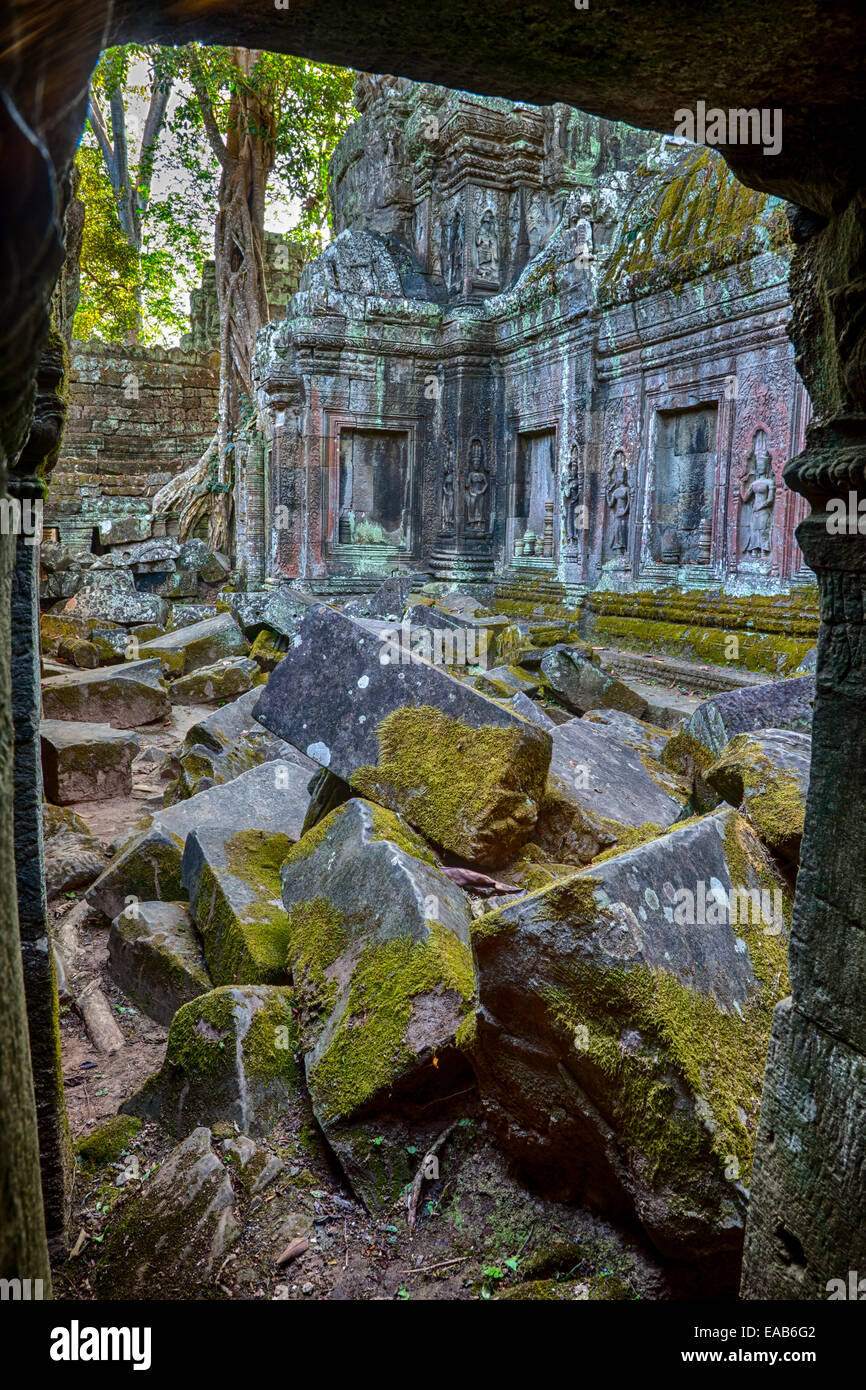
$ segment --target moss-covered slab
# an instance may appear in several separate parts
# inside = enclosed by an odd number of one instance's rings
[[[109,973],[116,984],[150,1017],[163,1024],[169,1023],[182,1005],[211,990],[212,984],[205,965],[203,953],[191,917],[183,904],[138,901],[129,904],[114,920],[109,935]]]
[[[43,810],[44,866],[47,895],[50,901],[70,891],[87,888],[105,869],[108,856],[101,842],[91,833],[86,824],[71,808],[61,808],[45,803]]]
[[[212,1290],[211,1279],[239,1231],[234,1194],[229,1173],[211,1147],[211,1131],[203,1127],[195,1130],[169,1156],[139,1191],[133,1191],[115,1208],[108,1226],[96,1272],[97,1295],[104,1299],[166,1299],[204,1297]]]
[[[533,838],[552,859],[580,865],[587,863],[600,852],[617,844],[629,843],[632,830],[651,825],[655,834],[682,817],[688,797],[688,787],[655,759],[649,749],[654,746],[650,728],[621,713],[618,722],[594,721],[591,716],[574,719],[554,728],[551,735],[553,748],[547,792]]]
[[[295,1097],[298,1081],[298,1035],[293,1013],[291,989],[267,986],[228,986],[213,990],[180,1007],[171,1024],[163,1067],[123,1106],[123,1113],[155,1117],[178,1137],[187,1134],[198,1125],[236,1124],[240,1133],[258,1135],[273,1126]]]
[[[113,728],[108,724],[93,724],[67,720],[43,720],[40,724],[41,758],[45,793],[50,800],[61,805],[90,800],[103,800],[130,795],[132,791],[132,760],[138,750],[138,738],[132,731]]]
[[[182,859],[181,877],[193,917],[203,942],[206,963],[215,984],[281,984],[287,981],[288,920],[281,899],[280,869],[294,841],[277,830],[199,826],[188,835]]]
[[[736,1258],[741,1242],[773,1006],[789,992],[785,951],[791,899],[758,836],[742,816],[728,808],[685,824],[484,917],[472,924],[480,1002],[473,1058],[487,1112],[505,1147],[550,1190],[637,1218],[661,1254],[675,1258]]]
[[[192,795],[205,787],[228,782],[263,762],[282,759],[293,763],[306,772],[308,781],[318,769],[318,765],[284,740],[275,737],[256,720],[252,712],[259,699],[260,691],[254,687],[245,694],[207,715],[188,730],[177,756],[177,777],[172,800],[178,800]]]
[[[154,816],[149,826],[125,844],[86,894],[89,903],[112,919],[123,909],[129,897],[149,901],[182,901],[187,895],[181,878],[181,861],[187,838],[192,830],[219,827],[225,840],[240,831],[278,831],[290,842],[300,836],[309,803],[307,769],[292,762],[278,760],[260,764],[223,785],[211,787],[163,809]]]
[[[396,814],[354,798],[328,815],[289,852],[283,871],[283,896],[289,927],[287,955],[300,1012],[308,1082],[316,1115],[359,1195],[372,1207],[393,1201],[410,1165],[393,1138],[394,1112],[411,1131],[413,1107],[429,1105],[427,1120],[442,1121],[441,1098],[460,1088],[453,1080],[468,1069],[455,1044],[461,1026],[473,1011],[474,981],[469,941],[471,915],[465,894],[439,870],[429,848]],[[423,1121],[414,1133],[426,1133]]]
[[[808,790],[812,739],[806,734],[790,730],[769,729],[735,736],[706,774],[707,783],[728,803],[741,809],[769,847],[794,863],[798,863],[804,824],[806,795]]]
[[[639,718],[647,712],[647,701],[610,672],[604,671],[592,649],[584,645],[568,647],[553,647],[546,652],[541,662],[541,670],[548,685],[564,705],[578,714],[597,709],[620,710]]]
[[[46,720],[71,720],[94,724],[110,723],[115,729],[125,730],[170,718],[170,704],[166,687],[161,677],[160,664],[154,660],[136,660],[94,670],[83,670],[50,677],[42,682],[42,713]]]
[[[141,646],[140,653],[143,658],[156,657],[161,661],[166,676],[182,676],[225,658],[247,655],[247,643],[231,613],[220,613],[215,617],[172,631]]]
[[[494,726],[475,728],[428,705],[412,709],[405,708],[388,715],[379,728],[379,756],[376,765],[359,768],[349,780],[353,790],[399,813],[436,844],[470,862],[493,868],[506,862],[526,842],[536,823],[548,761],[548,742],[540,727],[522,721],[506,728]]]
[[[234,699],[250,690],[260,673],[257,662],[248,657],[241,656],[225,659],[203,667],[169,682],[169,693],[172,703],[183,703],[200,704]]]
[[[548,733],[450,675],[447,669],[393,647],[378,631],[323,605],[312,609],[284,660],[270,678],[254,713],[266,727],[298,747],[368,798],[399,812],[428,838],[467,859],[493,866],[507,861],[532,831],[549,764]]]

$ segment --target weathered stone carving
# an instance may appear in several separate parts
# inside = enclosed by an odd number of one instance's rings
[[[577,544],[580,538],[581,522],[581,459],[579,446],[575,443],[571,449],[567,479],[564,491],[565,513],[565,539],[571,544]]]
[[[608,479],[606,492],[607,502],[613,521],[610,543],[610,548],[613,553],[624,556],[628,552],[629,538],[629,523],[631,503],[628,471],[623,450],[616,450],[608,472]]]
[[[482,532],[488,524],[490,501],[490,480],[482,442],[477,438],[473,438],[470,444],[465,484],[465,496],[466,518],[468,527]]]
[[[776,497],[776,484],[772,469],[772,457],[767,448],[767,437],[763,428],[755,430],[752,447],[747,464],[747,472],[741,483],[739,496],[746,523],[746,530],[743,548],[743,555],[755,555],[761,558],[768,556],[772,547],[773,516]]]
[[[482,214],[475,240],[475,271],[481,279],[499,284],[499,247],[493,210],[488,206]]]
[[[448,440],[443,466],[441,512],[441,530],[447,535],[453,531],[455,522],[455,472],[453,440]]]

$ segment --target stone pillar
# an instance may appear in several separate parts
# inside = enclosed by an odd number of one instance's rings
[[[17,540],[11,595],[12,716],[14,735],[14,821],[15,875],[33,1079],[35,1088],[45,1225],[50,1250],[57,1253],[64,1247],[71,1200],[72,1150],[66,1115],[60,1048],[57,988],[47,911],[42,834],[42,777],[39,729],[40,707],[39,598],[38,537],[31,526],[23,526]],[[41,506],[44,490],[40,475],[54,464],[62,433],[66,407],[62,396],[65,362],[59,335],[52,329],[39,369],[33,422],[27,443],[19,458],[8,488],[23,508]]]
[[[3,1023],[0,1034],[0,1278],[43,1279],[46,1293],[51,1288],[41,1191],[36,1106],[30,1053],[23,964],[14,884],[13,789],[14,748],[10,721],[7,715],[0,725],[0,877],[6,889],[0,896],[0,976],[3,982]],[[0,534],[0,591],[4,600],[0,609],[0,701],[6,711],[11,705],[10,632],[12,575],[16,548],[14,536]]]
[[[848,1287],[866,1274],[866,821],[862,812],[866,782],[866,535],[857,534],[857,503],[866,511],[866,338],[863,315],[866,254],[861,199],[854,199],[847,209],[809,239],[796,254],[791,276],[797,365],[811,392],[816,413],[804,450],[786,469],[786,482],[807,498],[813,509],[796,533],[805,558],[818,577],[821,616],[813,729],[811,777],[790,947],[792,997],[777,1007],[771,1038],[748,1213],[742,1291],[746,1298],[819,1299],[859,1296]],[[853,493],[853,525],[841,534],[834,519],[836,499],[847,507]]]
[[[17,898],[33,1078],[35,1086],[43,1201],[49,1251],[59,1253],[65,1246],[72,1191],[72,1149],[66,1115],[60,1047],[57,987],[47,911],[42,836],[42,774],[39,730],[40,678],[38,623],[38,548],[19,535],[12,584],[12,705],[15,755],[14,772],[14,833]]]

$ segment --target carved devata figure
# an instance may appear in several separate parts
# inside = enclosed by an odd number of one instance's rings
[[[628,471],[623,450],[617,450],[614,454],[608,473],[606,495],[609,508],[614,518],[613,533],[611,539],[611,551],[621,554],[626,553],[628,549],[630,509],[630,493],[628,479]]]
[[[454,452],[453,440],[449,440],[443,466],[441,513],[441,528],[443,532],[449,532],[453,530],[455,521],[455,485]]]
[[[565,532],[567,543],[577,543],[580,537],[581,506],[580,451],[578,444],[574,444],[571,449],[568,476],[564,491],[565,513]]]
[[[772,468],[772,457],[767,447],[767,435],[761,427],[755,431],[746,473],[740,484],[740,501],[746,520],[745,536],[742,549],[744,555],[766,556],[771,552],[773,515],[776,496],[776,483]]]
[[[466,523],[472,528],[481,529],[486,525],[488,515],[490,482],[484,455],[483,444],[475,437],[470,444],[465,486]]]
[[[492,282],[499,282],[499,249],[494,214],[488,206],[481,217],[475,240],[475,268],[479,277]]]

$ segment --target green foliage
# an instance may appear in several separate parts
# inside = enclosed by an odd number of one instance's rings
[[[110,341],[125,341],[134,333],[138,315],[139,266],[137,253],[127,242],[122,231],[111,187],[98,150],[84,145],[78,151],[77,164],[81,175],[80,194],[86,208],[81,257],[81,277],[80,298],[74,321],[74,335],[78,338],[102,337]]]
[[[287,208],[295,225],[284,235],[308,257],[320,251],[328,229],[327,169],[334,146],[353,117],[351,72],[283,55],[260,53],[248,74],[240,72],[233,49],[204,47],[165,48],[129,44],[104,51],[92,78],[94,105],[77,161],[82,177],[80,193],[86,212],[81,264],[81,296],[74,324],[75,337],[169,342],[188,330],[186,295],[197,283],[212,247],[220,195],[220,165],[206,127],[209,118],[229,150],[246,135],[231,121],[232,99],[241,84],[257,96],[263,116],[257,134],[265,136],[269,154],[257,194],[283,222]],[[159,93],[171,92],[165,120],[148,146],[142,143],[147,117]],[[207,110],[203,113],[201,93],[205,92]],[[102,149],[96,131],[102,125]]]

